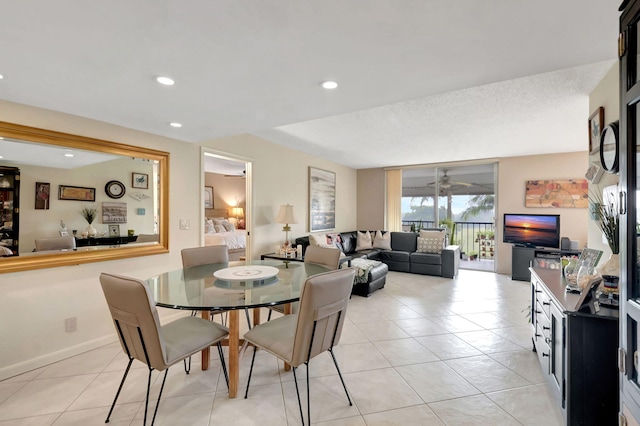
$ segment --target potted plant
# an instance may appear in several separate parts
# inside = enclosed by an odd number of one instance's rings
[[[85,231],[89,237],[95,237],[97,233],[96,229],[92,224],[95,219],[97,215],[97,208],[93,207],[84,207],[81,211],[82,215],[89,225]]]
[[[620,222],[619,221],[619,209],[617,201],[617,193],[610,193],[606,201],[597,193],[592,193],[589,200],[591,215],[603,233],[610,249],[612,253],[610,258],[599,267],[601,275],[606,275],[619,276],[619,252],[620,248],[619,235]]]
[[[469,260],[476,260],[478,255],[477,252],[473,251],[469,253]]]

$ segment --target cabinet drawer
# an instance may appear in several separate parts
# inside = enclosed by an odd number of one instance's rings
[[[549,319],[550,315],[551,297],[544,291],[540,290],[540,292],[536,294],[536,302],[538,306],[538,310],[542,310]]]
[[[542,374],[549,374],[550,358],[550,348],[547,342],[547,338],[543,332],[542,328],[539,325],[536,329],[535,338],[535,343],[537,355],[542,368]]]
[[[544,338],[550,339],[551,337],[551,322],[549,318],[543,313],[538,315],[536,326],[537,326],[537,332],[543,334]]]

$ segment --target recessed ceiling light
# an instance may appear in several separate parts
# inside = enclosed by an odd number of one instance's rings
[[[334,89],[338,87],[338,83],[334,81],[323,81],[325,82],[321,83],[321,86],[326,89]]]
[[[65,153],[64,156],[66,157],[70,157],[68,158],[74,157],[74,154],[70,153]]]
[[[3,79],[4,79],[4,77],[1,73],[0,75],[0,80]]]
[[[170,86],[175,84],[175,81],[169,77],[165,76],[158,76],[156,79],[157,82],[163,85]]]
[[[0,157],[0,159],[3,159],[4,158],[1,154]]]
[[[171,127],[178,128],[182,127],[182,124],[177,122],[171,122],[170,125]]]

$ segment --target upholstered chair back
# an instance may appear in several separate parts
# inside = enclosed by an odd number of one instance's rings
[[[304,262],[320,265],[332,270],[338,269],[341,252],[341,250],[334,248],[326,248],[310,245],[305,252]]]
[[[229,263],[228,247],[225,245],[217,245],[215,246],[208,246],[182,249],[181,254],[183,266],[185,268],[209,264],[222,263]]]

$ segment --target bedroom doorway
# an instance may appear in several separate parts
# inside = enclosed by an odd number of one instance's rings
[[[202,223],[203,229],[203,238],[202,245],[227,245],[229,249],[229,259],[233,261],[250,257],[251,191],[251,162],[245,159],[235,157],[229,154],[202,148],[202,211],[204,219]]]

